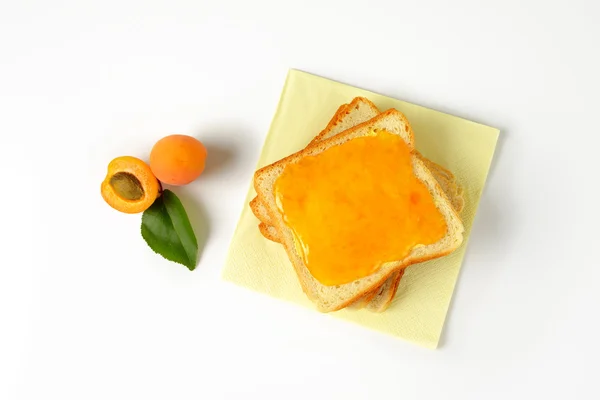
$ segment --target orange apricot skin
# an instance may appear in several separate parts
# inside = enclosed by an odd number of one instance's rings
[[[153,147],[150,154],[150,167],[155,176],[162,182],[170,185],[179,186],[187,185],[195,180],[200,176],[204,169],[207,155],[207,151],[204,145],[198,140],[190,136],[174,134],[160,139]]]
[[[109,163],[106,177],[101,185],[101,193],[104,200],[113,208],[124,213],[133,214],[142,212],[149,208],[160,194],[161,186],[157,179],[153,174],[149,166],[143,160],[130,156],[122,156],[114,159]],[[110,183],[111,177],[120,172],[128,173],[136,177],[139,181],[143,190],[143,194],[141,198],[137,200],[130,200],[123,198],[118,194]]]

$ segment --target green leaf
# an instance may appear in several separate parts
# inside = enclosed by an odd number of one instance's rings
[[[186,266],[190,270],[194,270],[198,260],[198,243],[186,212],[178,197],[172,192],[168,190],[164,190],[161,196],[143,213],[141,229],[142,236],[151,249],[162,256],[166,259]]]

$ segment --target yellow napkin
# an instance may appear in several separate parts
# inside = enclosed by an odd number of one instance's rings
[[[461,216],[466,230],[465,241],[459,249],[449,256],[409,267],[402,279],[395,298],[389,308],[383,313],[345,309],[325,315],[344,319],[387,334],[393,335],[429,348],[437,347],[476,211],[493,155],[499,133],[497,129],[419,106],[295,70],[290,70],[281,97],[280,102],[264,144],[258,167],[272,163],[305,147],[316,134],[322,130],[341,104],[350,102],[355,96],[362,96],[372,100],[381,111],[394,108],[404,113],[414,129],[416,147],[425,156],[452,171],[464,188],[465,208]],[[264,239],[259,233],[257,220],[247,204],[256,195],[251,184],[243,210],[232,240],[222,278],[236,284],[314,309],[313,305],[304,294],[282,246]]]

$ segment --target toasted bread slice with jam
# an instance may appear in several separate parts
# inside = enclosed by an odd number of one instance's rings
[[[340,106],[337,111],[324,130],[313,139],[310,144],[332,137],[345,130],[368,120],[379,114],[378,108],[366,98],[356,97],[351,103]],[[355,309],[366,307],[369,311],[380,312],[385,310],[394,297],[403,273],[395,273],[378,288],[357,301],[350,306]],[[462,189],[457,185],[455,177],[450,171],[423,157],[422,160],[430,170],[450,200],[454,209],[460,214],[464,204],[462,196]],[[255,197],[249,204],[255,216],[260,220],[259,230],[264,237],[275,242],[280,242],[277,232],[273,226],[265,206]]]
[[[263,203],[296,272],[305,293],[316,305],[318,309],[324,312],[335,311],[345,307],[381,286],[391,275],[400,271],[410,265],[446,255],[458,248],[462,242],[464,229],[461,221],[449,200],[425,164],[414,150],[414,137],[409,123],[403,114],[393,108],[369,120],[328,139],[317,142],[300,151],[257,171],[254,177],[254,186],[259,200]],[[416,178],[424,184],[432,198],[433,202],[445,221],[447,229],[443,237],[432,244],[415,246],[403,259],[386,262],[372,274],[349,283],[332,286],[324,285],[312,276],[297,251],[292,231],[285,223],[276,203],[274,188],[274,183],[288,165],[299,161],[307,156],[314,156],[334,146],[340,146],[355,138],[367,136],[374,130],[383,130],[401,137],[412,150],[411,156],[412,172]]]

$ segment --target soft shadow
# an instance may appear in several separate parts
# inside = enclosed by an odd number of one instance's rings
[[[210,140],[206,141],[204,143],[207,150],[207,156],[205,169],[203,172],[204,175],[210,175],[228,168],[234,162],[238,149],[230,143],[220,143]]]
[[[243,165],[251,160],[255,162],[256,154],[260,149],[260,145],[257,141],[258,135],[250,133],[247,127],[232,125],[226,126],[204,127],[195,131],[197,132],[194,136],[204,144],[207,150],[207,156],[205,168],[201,177],[211,177],[214,175],[228,173]]]
[[[207,211],[201,201],[197,197],[195,197],[184,188],[178,187],[171,187],[165,184],[164,188],[173,191],[178,197],[182,203],[185,209],[195,234],[198,245],[198,261],[197,268],[201,263],[202,255],[209,237],[210,229],[210,222]]]

